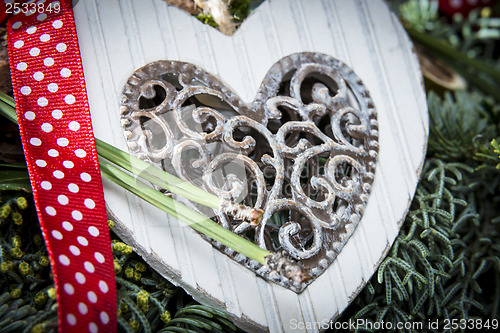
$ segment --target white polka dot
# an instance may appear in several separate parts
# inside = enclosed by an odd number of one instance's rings
[[[89,234],[94,237],[97,237],[99,234],[99,230],[94,226],[90,226],[88,229]]]
[[[32,90],[31,89],[29,86],[22,86],[20,90],[21,94],[26,96],[30,94]]]
[[[71,216],[72,214],[73,219],[78,220],[76,221],[81,221],[83,217],[82,213],[80,211],[74,210],[76,211],[72,211]]]
[[[63,172],[59,170],[55,170],[53,173],[53,176],[58,179],[60,179],[64,178],[64,174]]]
[[[25,62],[21,62],[19,63],[18,63],[16,67],[17,69],[18,70],[23,71],[27,69],[27,64]]]
[[[62,205],[67,205],[69,202],[69,200],[67,196],[63,195],[59,195],[57,199],[58,199],[58,202]]]
[[[67,161],[63,161],[63,166],[69,169],[70,169],[74,167],[74,163],[70,161],[66,160]]]
[[[105,262],[105,259],[103,255],[99,252],[95,252],[94,256],[97,262],[101,264]]]
[[[48,101],[47,98],[43,97],[39,97],[41,98],[38,98],[37,103],[39,106],[44,107],[48,105]]]
[[[77,193],[79,191],[79,187],[75,184],[74,183],[70,183],[68,186],[69,191],[73,193]]]
[[[40,53],[40,49],[36,47],[34,47],[30,49],[29,54],[32,56],[38,56]]]
[[[96,272],[95,271],[95,268],[93,264],[87,261],[84,264],[84,268],[85,268],[87,272],[92,273]]]
[[[40,167],[45,167],[47,165],[46,161],[42,160],[36,160],[35,163]]]
[[[40,36],[40,41],[42,42],[46,42],[50,40],[50,35],[48,34],[44,34]]]
[[[88,244],[89,244],[87,239],[86,238],[82,236],[78,236],[77,239],[78,243],[83,246],[88,246]]]
[[[70,105],[75,103],[76,100],[74,96],[70,94],[68,96],[67,94],[64,98],[65,103]]]
[[[36,28],[35,26],[31,26],[27,28],[26,31],[27,34],[31,34],[35,33],[37,29]]]
[[[69,295],[73,295],[75,290],[74,291],[74,287],[71,284],[67,283],[65,283],[63,287],[64,291]]]
[[[89,323],[89,332],[92,333],[98,333],[98,327],[94,322],[90,322],[92,323]]]
[[[95,202],[91,199],[88,198],[84,200],[84,203],[87,208],[91,209],[95,208]]]
[[[82,149],[79,149],[75,150],[75,155],[80,158],[82,158],[86,156],[86,152]]]
[[[56,110],[53,110],[51,114],[54,119],[61,119],[63,115],[62,111],[58,109],[54,109]]]
[[[62,233],[56,230],[54,230],[52,231],[52,235],[55,239],[60,240],[64,239],[63,238],[63,235],[61,234]]]
[[[62,226],[65,230],[70,231],[74,230],[73,229],[73,225],[69,222],[65,221],[62,224]]]
[[[91,177],[88,173],[87,173],[84,172],[80,174],[80,179],[81,177],[82,181],[86,182],[90,182],[92,178]]]
[[[68,139],[63,137],[64,138],[58,138],[56,141],[58,145],[62,147],[66,147],[69,143],[69,140]]]
[[[42,72],[38,71],[33,74],[33,78],[37,81],[39,81],[43,80],[44,76],[44,74]]]
[[[21,27],[22,23],[23,22],[18,22],[20,21],[16,22],[12,25],[13,30],[14,29],[17,29]]]
[[[87,294],[88,300],[92,303],[97,303],[97,296],[94,291],[89,291]]]
[[[81,301],[78,305],[78,309],[79,311],[82,315],[86,315],[88,312],[88,308],[86,304],[82,302]]]
[[[35,119],[35,113],[31,111],[26,111],[24,115],[27,120],[31,120],[30,121]]]
[[[59,261],[62,265],[67,266],[71,265],[70,264],[70,261],[68,257],[65,255],[59,255]]]
[[[101,280],[98,284],[101,291],[101,292],[106,293],[109,291],[109,288],[106,282]]]
[[[52,189],[52,184],[50,182],[46,181],[42,181],[40,184],[40,185],[43,189],[48,190]]]
[[[53,130],[53,126],[49,123],[43,123],[41,126],[42,131],[46,132],[47,133],[51,132]]]
[[[76,317],[72,314],[68,314],[66,318],[67,322],[72,326],[75,326],[77,322],[77,321]]]
[[[77,272],[75,275],[75,277],[76,281],[80,284],[84,284],[86,282],[86,278],[85,277],[81,272]]]
[[[30,140],[30,144],[34,146],[40,146],[41,144],[41,140],[38,138],[31,138]]]
[[[55,83],[49,83],[47,87],[48,91],[53,92],[57,92],[58,88],[58,85]]]
[[[67,68],[63,68],[62,70],[61,68],[60,74],[61,76],[66,78],[70,76],[71,75],[71,71]]]
[[[79,130],[80,126],[80,124],[76,121],[71,121],[68,125],[69,129],[73,131],[75,131]]]
[[[63,26],[63,22],[61,20],[57,20],[53,22],[52,25],[55,29],[58,29],[62,27]]]
[[[50,149],[47,153],[48,155],[52,157],[56,157],[59,156],[59,152],[55,149]]]
[[[62,52],[66,51],[67,47],[66,44],[62,43],[58,43],[56,46],[56,50],[60,52]]]
[[[106,312],[102,311],[100,314],[100,319],[102,323],[106,325],[107,324],[108,324],[110,320],[109,316]]]
[[[48,206],[45,209],[46,213],[49,215],[54,216],[56,215],[56,211],[54,207]]]
[[[46,58],[45,58],[43,62],[45,66],[51,66],[55,63],[54,62],[53,58],[49,57],[48,57]]]
[[[79,248],[73,245],[72,245],[68,247],[70,248],[69,249],[72,254],[76,256],[79,256],[81,253]]]
[[[43,13],[42,13],[38,15],[37,18],[38,21],[43,21],[47,18],[47,14]]]
[[[15,44],[13,44],[15,48],[22,48],[20,47],[24,46],[24,41],[20,40],[17,41],[13,43]]]

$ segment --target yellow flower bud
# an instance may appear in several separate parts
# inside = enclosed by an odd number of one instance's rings
[[[22,225],[23,223],[23,219],[21,214],[17,212],[16,212],[12,214],[12,217],[14,224],[18,225]]]
[[[18,207],[19,207],[19,209],[23,210],[27,208],[28,207],[28,203],[26,199],[27,198],[22,197],[18,197],[20,198],[17,198],[16,202]]]
[[[25,276],[29,274],[30,269],[29,264],[23,261],[23,262],[20,263],[18,267],[20,273]]]
[[[116,276],[117,274],[121,273],[122,269],[122,268],[119,263],[118,263],[116,259],[114,261],[114,271]]]
[[[24,254],[22,250],[17,247],[15,247],[11,249],[10,252],[9,252],[12,257],[16,259],[20,259],[23,255]]]
[[[50,264],[49,259],[45,256],[41,256],[39,260],[39,264],[45,267],[46,267]]]
[[[6,203],[7,204],[3,204],[0,208],[0,219],[4,219],[8,217],[11,211],[11,209],[10,205]]]
[[[132,279],[134,276],[134,269],[131,267],[127,267],[124,272],[127,279]]]
[[[160,315],[160,319],[165,323],[168,323],[171,319],[171,315],[169,311],[167,309],[165,312]]]
[[[135,269],[138,271],[142,273],[146,272],[147,268],[147,267],[144,263],[140,262],[138,262],[137,264],[136,262]]]
[[[22,293],[21,289],[16,288],[16,289],[11,290],[10,294],[11,294],[12,297],[17,299],[18,298],[20,297]]]
[[[47,294],[51,299],[55,299],[56,297],[56,293],[55,288],[50,288],[47,290]]]

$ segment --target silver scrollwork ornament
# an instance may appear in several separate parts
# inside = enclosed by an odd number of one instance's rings
[[[259,246],[272,252],[284,252],[293,258],[301,261],[313,279],[321,274],[336,257],[360,220],[367,202],[373,180],[378,152],[378,127],[375,106],[366,88],[356,74],[343,63],[330,56],[318,53],[296,53],[283,58],[272,66],[263,81],[254,101],[249,106],[216,78],[193,64],[174,61],[157,61],[138,69],[129,79],[123,90],[121,105],[122,122],[129,148],[133,154],[177,176],[225,199],[240,202],[264,210],[263,221],[257,226],[236,220],[216,210],[209,210],[191,203],[191,207],[212,218],[226,228],[251,240]],[[289,280],[217,243],[212,241],[215,247],[263,277],[298,292],[302,291],[312,280],[300,283]]]

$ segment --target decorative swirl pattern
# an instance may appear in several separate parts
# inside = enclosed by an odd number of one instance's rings
[[[352,233],[363,213],[373,180],[378,149],[378,127],[374,105],[363,83],[346,65],[327,55],[316,53],[297,53],[283,58],[272,67],[264,79],[256,98],[251,105],[247,105],[214,77],[192,64],[173,61],[158,61],[138,69],[129,79],[124,89],[121,102],[122,122],[130,150],[139,157],[176,174],[181,178],[197,185],[225,199],[240,201],[264,210],[263,221],[256,227],[213,210],[212,217],[225,227],[253,241],[261,247],[273,251],[285,251],[292,257],[301,261],[313,277],[320,275],[334,259]],[[297,292],[302,291],[310,282],[295,284],[280,276],[270,276],[266,268],[244,259],[219,244],[212,242],[219,249],[257,273]]]

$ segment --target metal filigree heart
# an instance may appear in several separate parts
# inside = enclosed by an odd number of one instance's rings
[[[317,53],[296,53],[283,58],[272,66],[265,77],[254,101],[248,105],[216,78],[193,64],[174,61],[157,61],[138,69],[129,79],[124,88],[121,103],[122,123],[130,150],[138,157],[164,169],[223,198],[239,201],[264,210],[262,223],[256,227],[246,222],[236,221],[222,213],[188,203],[193,208],[214,219],[224,227],[252,241],[271,252],[284,251],[292,257],[302,262],[313,278],[319,276],[337,256],[360,220],[367,202],[373,180],[378,152],[378,127],[374,105],[365,86],[351,69],[331,56]],[[209,240],[218,249],[263,277],[280,284],[299,293],[311,282],[295,283],[240,255],[216,242]]]

